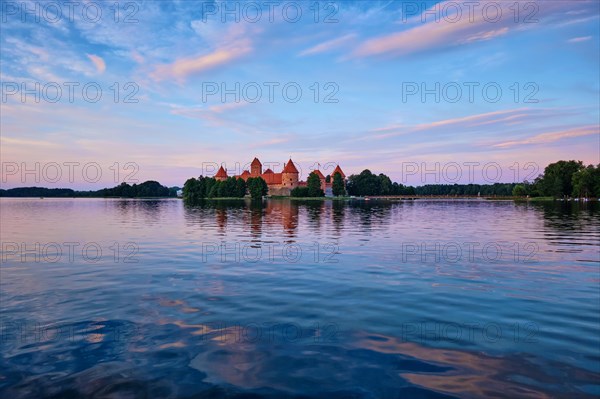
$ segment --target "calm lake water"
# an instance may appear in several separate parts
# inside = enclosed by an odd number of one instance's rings
[[[297,202],[274,200],[257,205],[246,202],[215,202],[188,208],[181,200],[5,199],[0,200],[2,240],[0,398],[96,397],[101,398],[281,398],[373,398],[594,397],[600,393],[600,208],[598,203],[525,203],[480,201],[348,202]]]

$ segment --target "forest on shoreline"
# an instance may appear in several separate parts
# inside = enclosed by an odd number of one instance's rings
[[[383,173],[375,174],[366,168],[359,174],[348,176],[345,187],[338,176],[327,176],[328,182],[333,180],[333,194],[338,197],[351,196],[458,196],[507,197],[544,197],[563,198],[567,197],[600,198],[600,165],[585,165],[580,161],[567,161],[561,160],[547,166],[544,170],[533,182],[481,184],[430,184],[413,187],[394,182]],[[79,191],[67,188],[24,187],[8,189],[0,189],[0,197],[94,198],[175,198],[180,188],[163,186],[159,182],[150,180],[139,184],[122,183],[118,186],[92,191]],[[242,198],[248,196],[255,198],[261,198],[267,194],[268,188],[263,179],[259,177],[245,181],[231,177],[222,182],[216,181],[213,177],[188,178],[183,188],[183,198],[193,202],[208,198]],[[309,175],[306,186],[292,190],[292,197],[324,197],[325,193],[321,190],[318,178]]]

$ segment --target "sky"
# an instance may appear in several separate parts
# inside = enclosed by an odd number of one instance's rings
[[[433,183],[487,183],[532,180],[550,163],[562,159],[576,159],[588,164],[600,164],[600,2],[595,1],[341,1],[215,2],[193,1],[58,1],[52,2],[2,1],[0,52],[2,90],[0,150],[2,165],[2,188],[33,186],[97,189],[118,184],[156,180],[167,186],[182,186],[188,177],[213,174],[222,163],[231,174],[239,173],[256,157],[277,173],[291,156],[305,179],[309,171],[319,167],[325,174],[339,164],[347,175],[367,169],[389,175],[394,181],[414,185]]]

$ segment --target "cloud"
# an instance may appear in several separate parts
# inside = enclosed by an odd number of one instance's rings
[[[550,143],[567,138],[578,137],[593,135],[600,135],[600,129],[598,126],[588,125],[565,130],[551,132],[539,134],[522,140],[507,141],[495,144],[493,147],[498,148],[508,148],[522,145],[539,144],[543,144]]]
[[[229,49],[219,49],[207,54],[189,58],[185,58],[179,59],[170,64],[158,66],[151,75],[155,80],[160,81],[170,79],[174,79],[180,82],[184,81],[190,76],[196,74],[221,66],[225,65],[234,61],[249,53],[253,47],[246,45],[242,45]]]
[[[101,74],[105,72],[106,68],[106,65],[104,60],[99,56],[92,54],[86,54],[87,56],[92,62],[96,68],[97,72]]]
[[[326,52],[339,47],[350,41],[356,37],[356,34],[348,34],[341,37],[321,43],[317,45],[303,51],[298,55],[303,56],[312,55],[316,54]]]
[[[34,140],[18,138],[15,138],[3,136],[4,137],[0,137],[0,141],[7,145],[11,145],[9,144],[15,145],[26,146],[27,148],[32,147],[55,147],[59,146],[58,144],[53,142],[40,140]]]
[[[515,6],[510,2],[481,2],[472,13],[464,6],[460,7],[462,12],[451,14],[456,8],[456,3],[452,1],[445,1],[425,10],[420,15],[403,22],[418,25],[405,30],[370,39],[363,42],[353,51],[352,56],[357,57],[386,56],[401,56],[421,52],[489,40],[506,35],[515,30],[536,27],[537,23],[525,24],[514,21],[514,11],[510,8]],[[546,17],[554,13],[560,13],[571,5],[563,2],[541,2],[538,11],[535,16],[538,21],[542,15]]]
[[[577,43],[587,41],[591,39],[593,37],[591,36],[587,36],[583,37],[576,37],[568,40],[567,42],[572,43]]]
[[[254,48],[252,40],[249,38],[254,36],[247,30],[251,29],[242,25],[234,25],[226,31],[214,42],[208,44],[211,50],[199,55],[183,57],[177,59],[171,63],[160,65],[154,68],[150,75],[155,81],[160,81],[173,79],[180,83],[182,83],[191,76],[210,70],[230,64],[238,60],[252,52]]]
[[[479,114],[424,123],[412,125],[398,124],[394,124],[387,126],[373,129],[369,132],[376,133],[375,135],[366,135],[358,140],[371,140],[384,139],[414,132],[418,132],[445,127],[459,127],[462,129],[476,128],[485,125],[491,125],[510,124],[523,119],[536,117],[535,111],[525,108],[502,110]]]

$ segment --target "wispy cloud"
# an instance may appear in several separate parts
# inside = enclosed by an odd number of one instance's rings
[[[351,33],[353,34],[348,34],[338,38],[323,42],[310,48],[303,51],[298,55],[304,56],[327,52],[336,48],[340,47],[356,38],[357,34]]]
[[[194,57],[179,59],[170,64],[158,66],[152,74],[153,78],[158,81],[173,79],[181,83],[190,76],[196,74],[221,66],[225,65],[236,60],[249,53],[253,48],[247,43],[240,43],[240,45],[229,49],[219,49],[207,54]]]
[[[251,39],[250,28],[246,25],[236,25],[224,32],[216,40],[212,34],[206,36],[216,41],[208,44],[213,49],[200,55],[180,57],[171,63],[157,66],[150,74],[155,81],[160,81],[172,79],[180,83],[182,83],[191,76],[199,74],[234,62],[251,53],[254,49],[253,43]]]
[[[588,126],[583,126],[570,129],[550,132],[539,134],[525,139],[501,142],[493,145],[493,147],[500,148],[508,148],[522,145],[541,144],[551,143],[560,140],[568,138],[579,137],[593,135],[600,135],[600,128],[597,126],[590,125]]]
[[[577,43],[587,41],[591,39],[593,37],[591,36],[586,36],[582,37],[576,37],[568,40],[567,42],[572,43]]]
[[[373,140],[384,139],[402,135],[414,132],[421,132],[446,127],[451,127],[463,129],[468,129],[477,128],[484,125],[505,125],[523,119],[535,117],[539,112],[526,108],[521,108],[517,109],[502,110],[454,118],[446,119],[430,122],[411,125],[401,124],[394,124],[382,127],[372,129],[371,132],[376,133],[359,138],[362,140]]]
[[[92,54],[86,54],[89,59],[91,60],[95,67],[98,73],[103,74],[106,69],[106,65],[104,60],[99,56]]]
[[[439,10],[450,9],[455,9],[450,0],[435,5],[407,22],[418,25],[408,29],[367,40],[362,43],[353,51],[352,56],[357,57],[384,56],[399,56],[471,43],[490,40],[508,34],[513,31],[534,27],[539,24],[523,24],[521,20],[515,24],[511,7],[515,7],[511,2],[493,2],[494,6],[499,8],[498,15],[503,16],[496,21],[487,16],[485,12],[462,13],[462,15],[445,15]],[[540,4],[536,17],[547,16],[567,9],[572,5],[565,2],[545,2]],[[436,20],[433,15],[441,15],[445,16]],[[479,4],[480,9],[485,4]]]

